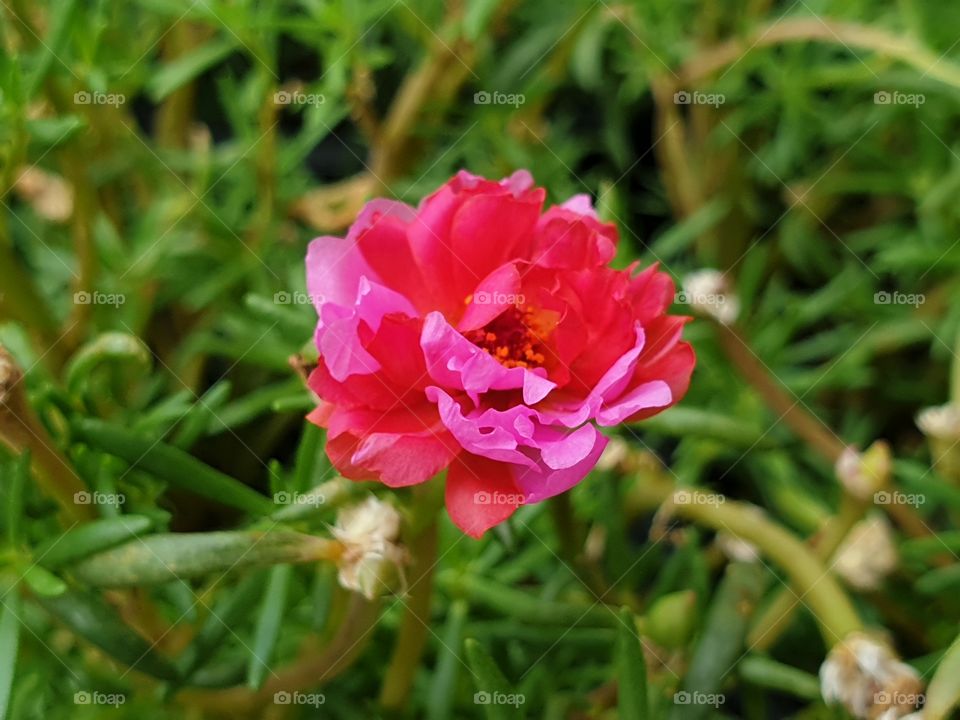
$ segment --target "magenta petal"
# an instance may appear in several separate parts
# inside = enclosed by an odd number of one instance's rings
[[[481,328],[501,314],[506,309],[515,305],[520,295],[520,276],[514,263],[508,263],[497,268],[481,281],[472,295],[466,310],[458,325],[458,330],[463,332]]]
[[[566,491],[581,481],[597,463],[609,440],[597,431],[594,438],[594,444],[585,457],[574,465],[563,469],[553,470],[543,463],[534,468],[518,469],[516,483],[522,492],[526,503],[538,502]]]
[[[340,381],[353,374],[369,374],[377,371],[382,366],[363,348],[359,335],[360,324],[364,322],[374,333],[378,330],[382,319],[386,314],[396,312],[415,317],[417,312],[406,299],[394,291],[368,280],[365,276],[360,276],[356,295],[349,309],[328,302],[320,307],[320,319],[316,333],[316,342],[321,356],[333,378]]]
[[[616,397],[627,388],[632,377],[645,343],[645,334],[639,323],[636,327],[636,337],[634,346],[620,357],[604,374],[586,398],[579,402],[556,405],[544,410],[545,414],[569,427],[577,427],[598,414],[606,399]]]
[[[312,302],[319,312],[325,303],[349,307],[354,305],[361,277],[373,277],[373,272],[363,257],[355,243],[347,239],[327,236],[322,236],[312,240],[308,247],[306,262],[307,272],[307,289]]]
[[[502,412],[491,410],[464,415],[460,405],[441,389],[436,387],[427,387],[426,394],[428,399],[437,403],[441,420],[460,445],[470,453],[498,461],[526,465],[533,465],[532,461],[519,450],[519,441],[515,423],[517,418],[526,416],[528,420],[535,411],[523,406],[517,406]]]
[[[667,408],[673,401],[673,395],[668,384],[661,380],[656,380],[638,386],[614,402],[606,405],[600,409],[596,416],[596,422],[602,426],[615,426],[640,411],[655,408]]]
[[[593,219],[599,219],[589,194],[576,194],[560,205],[561,207],[581,215],[589,217]]]
[[[586,459],[595,446],[599,433],[593,425],[587,424],[572,432],[557,431],[552,428],[544,428],[539,439],[535,436],[534,440],[536,444],[540,446],[542,460],[547,467],[554,470],[566,469],[574,466]]]

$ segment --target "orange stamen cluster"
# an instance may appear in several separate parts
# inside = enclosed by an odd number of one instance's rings
[[[464,334],[470,341],[491,355],[507,368],[520,367],[529,368],[542,366],[545,361],[544,347],[540,337],[534,329],[537,325],[533,307],[520,308],[515,306],[509,308],[484,327]]]

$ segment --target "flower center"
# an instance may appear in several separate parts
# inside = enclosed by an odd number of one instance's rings
[[[465,337],[496,359],[507,368],[519,367],[530,368],[541,367],[545,361],[545,347],[542,341],[540,324],[536,311],[531,307],[522,308],[512,306],[482,328],[465,333]]]

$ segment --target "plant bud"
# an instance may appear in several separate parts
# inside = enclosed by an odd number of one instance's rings
[[[960,482],[960,406],[953,403],[941,406],[926,408],[917,415],[916,423],[927,438],[934,466],[942,476],[954,482]]]
[[[406,561],[406,553],[398,543],[400,524],[400,515],[394,507],[371,496],[361,504],[345,508],[339,512],[333,535],[343,546],[343,553],[338,563],[338,579],[342,587],[361,593],[370,600],[391,588],[399,573],[400,566]]]
[[[911,713],[922,700],[923,683],[915,669],[899,660],[890,647],[862,632],[852,633],[832,648],[820,669],[821,693],[826,703],[841,703],[854,717],[864,720],[895,720]]]
[[[863,591],[873,591],[878,589],[884,580],[897,566],[898,558],[889,523],[884,515],[873,515],[856,524],[838,549],[833,568],[850,586]]]

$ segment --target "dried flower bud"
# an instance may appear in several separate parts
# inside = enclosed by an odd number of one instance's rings
[[[598,470],[605,471],[613,470],[621,467],[629,457],[630,453],[630,448],[629,443],[620,438],[611,438],[601,455],[596,467]]]
[[[860,453],[853,447],[847,446],[835,464],[835,472],[840,483],[849,494],[861,500],[866,500],[889,484],[892,462],[889,446],[884,441],[876,441],[864,453]]]
[[[677,296],[679,301],[690,305],[696,312],[713,318],[724,325],[729,325],[736,321],[739,315],[740,307],[739,299],[730,288],[725,275],[718,271],[709,269],[692,272],[683,279],[683,291]]]
[[[58,175],[49,173],[37,167],[26,167],[20,173],[15,181],[14,188],[18,195],[30,204],[38,215],[44,219],[59,223],[66,222],[72,216],[74,203],[73,194],[73,189],[69,183]]]
[[[338,580],[344,588],[359,592],[370,600],[381,594],[390,587],[406,557],[404,550],[397,544],[400,526],[400,516],[394,507],[374,497],[370,497],[361,504],[345,508],[338,513],[336,525],[333,529],[333,535],[345,547],[338,563],[339,567]]]
[[[897,566],[898,558],[892,535],[892,530],[885,516],[877,514],[869,517],[856,524],[838,549],[833,568],[845,581],[853,587],[865,591],[872,591],[878,589],[883,581]]]
[[[716,545],[725,556],[732,561],[745,562],[757,562],[760,558],[760,553],[756,546],[749,542],[726,532],[719,532],[716,537]]]
[[[821,692],[826,703],[839,702],[858,719],[873,720],[902,718],[912,712],[922,700],[923,684],[916,670],[899,660],[888,646],[864,633],[858,632],[849,635],[832,649],[820,669]]]
[[[960,406],[952,404],[927,408],[920,412],[916,419],[917,425],[928,437],[956,441],[960,441]]]
[[[917,415],[916,422],[921,431],[926,435],[935,467],[944,477],[960,482],[960,406],[953,404],[926,408]]]

